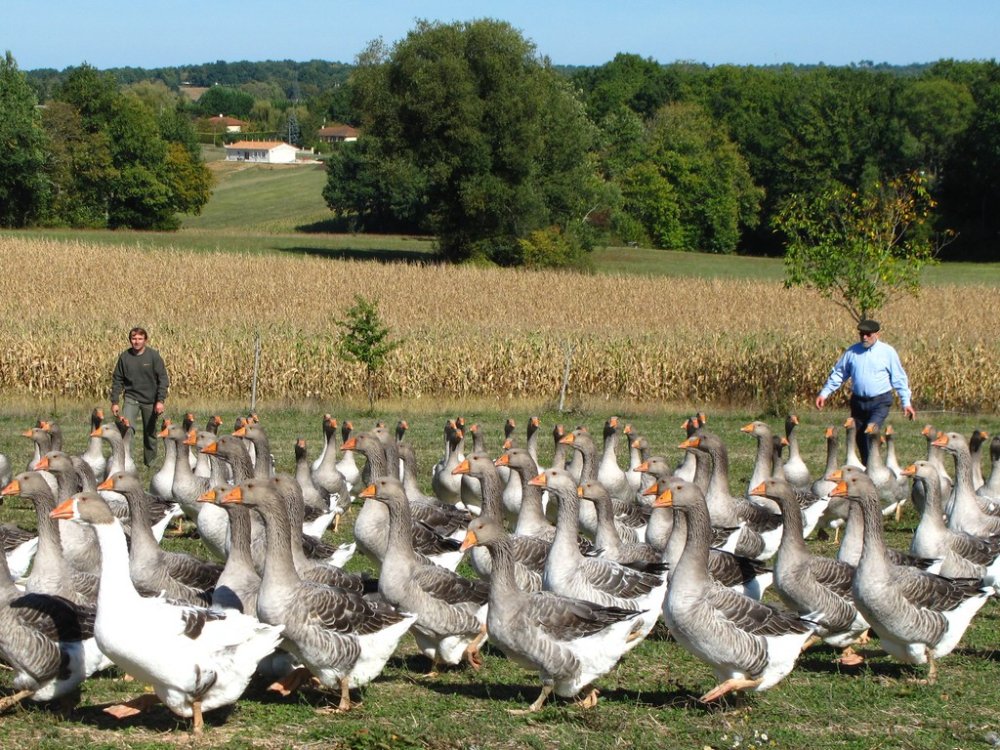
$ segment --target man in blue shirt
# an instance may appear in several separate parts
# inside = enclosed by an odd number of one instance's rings
[[[886,343],[879,341],[880,325],[878,321],[863,318],[858,325],[860,341],[846,350],[836,363],[815,402],[818,409],[823,409],[827,398],[849,378],[852,382],[852,394],[850,400],[851,415],[857,424],[857,443],[861,460],[867,464],[868,454],[868,441],[863,429],[872,422],[881,427],[893,402],[893,389],[898,394],[904,413],[909,420],[914,419],[916,412],[912,405],[908,379],[895,349]]]

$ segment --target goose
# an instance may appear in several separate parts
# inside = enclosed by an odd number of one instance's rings
[[[853,602],[852,583],[855,570],[853,566],[831,558],[810,554],[804,541],[801,516],[794,485],[780,478],[769,478],[751,491],[754,496],[767,496],[778,504],[783,517],[783,533],[774,564],[774,587],[785,604],[805,620],[816,625],[815,641],[822,640],[842,650],[839,662],[845,665],[858,665],[864,659],[853,650],[852,645],[859,641],[869,626]]]
[[[215,466],[211,456],[203,452],[202,448],[219,438],[218,431],[222,423],[221,415],[212,415],[207,419],[204,429],[198,432],[196,446],[196,461],[194,469],[194,476],[211,479],[213,475],[213,470],[219,471],[227,480],[231,481],[231,471],[227,465]]]
[[[90,434],[85,451],[81,454],[81,458],[90,466],[97,481],[102,480],[106,474],[107,459],[103,452],[103,442],[101,438],[93,434],[102,424],[104,417],[103,409],[96,407],[91,411],[90,422]]]
[[[315,476],[308,459],[308,451],[304,438],[298,438],[294,444],[295,466],[295,478],[301,488],[305,510],[303,528],[304,532],[318,539],[322,536],[340,509],[331,505],[331,495],[324,487],[318,486],[314,480]],[[343,490],[346,494],[346,484]]]
[[[946,469],[944,458],[944,451],[938,446],[934,445],[934,440],[938,437],[939,431],[929,424],[925,424],[921,431],[927,442],[927,453],[926,460],[932,463],[938,471],[941,482],[941,493],[947,504],[953,489],[953,481],[951,476]]]
[[[536,414],[529,418],[526,428],[526,437],[525,448],[534,461],[537,467],[539,461],[538,444],[538,436],[541,423],[540,419]]]
[[[254,476],[258,478],[267,478],[274,475],[273,455],[271,451],[269,439],[262,425],[255,421],[248,421],[232,432],[233,436],[239,437],[249,441],[253,448],[251,454],[254,460]]]
[[[186,455],[187,446],[197,444],[197,437],[195,429],[186,434],[181,425],[170,423],[158,434],[161,438],[174,442],[177,458],[174,464],[175,471],[171,487],[172,498],[180,505],[186,517],[194,521],[198,529],[199,536],[213,554],[223,560],[227,544],[228,520],[224,511],[213,506],[198,503],[198,497],[210,488],[224,482],[223,473],[217,469],[217,475],[213,478],[206,478],[195,476],[188,461],[179,459],[182,455]]]
[[[599,481],[598,472],[599,466],[596,457],[596,447],[592,437],[585,427],[578,427],[564,437],[563,441],[574,449],[574,453],[583,456],[579,476],[570,469],[566,469],[574,478],[578,485],[588,481]],[[629,541],[636,541],[644,535],[649,509],[641,506],[634,502],[627,502],[614,498],[615,522],[622,537]],[[594,538],[597,532],[597,519],[596,510],[591,503],[579,504],[579,525],[589,537]]]
[[[503,439],[502,443],[504,451],[515,446],[516,421],[512,417],[508,417],[505,421],[503,429]],[[498,466],[497,468],[502,482],[505,486],[509,483],[510,472],[509,467],[503,466]],[[516,505],[519,507],[519,501]]]
[[[809,489],[803,489],[793,484],[792,485],[796,500],[799,506],[802,519],[802,532],[804,539],[809,536],[818,523],[829,502],[829,498],[823,498],[816,495]],[[774,435],[772,439],[773,448],[772,471],[772,477],[788,481],[784,473],[784,464],[781,459],[781,449],[787,443],[787,439]]]
[[[160,547],[152,533],[148,507],[151,497],[144,492],[138,478],[130,474],[119,472],[110,475],[98,486],[99,490],[112,490],[125,496],[133,521],[129,549],[129,573],[134,587],[142,593],[155,596],[162,594],[176,603],[183,603],[198,606],[207,606],[211,601],[211,591],[223,569],[221,565],[194,556],[188,553],[167,551]]]
[[[228,491],[222,498],[222,503],[241,503],[256,510],[263,517],[267,538],[267,558],[258,595],[257,612],[261,622],[284,626],[282,648],[289,653],[326,687],[339,689],[340,699],[334,711],[351,710],[350,688],[367,684],[378,675],[415,619],[415,615],[400,612],[385,602],[370,601],[356,593],[303,580],[294,566],[290,542],[292,529],[285,502],[279,495],[274,480],[252,479]],[[303,673],[297,672],[271,687],[286,695]]]
[[[105,502],[95,493],[83,492],[70,497],[52,511],[53,517],[90,525],[95,529],[102,553],[101,580],[94,628],[98,647],[119,667],[138,680],[151,685],[156,696],[176,715],[192,718],[194,734],[202,734],[203,713],[233,703],[242,695],[260,660],[274,650],[281,638],[282,628],[262,623],[255,618],[237,613],[174,605],[161,598],[142,598],[129,578],[128,550],[123,530]],[[147,695],[134,701],[105,710],[120,719],[133,715],[151,702]]]
[[[784,426],[789,452],[783,467],[785,478],[793,485],[801,490],[807,490],[811,488],[812,480],[809,470],[801,455],[797,433],[800,422],[796,414],[789,414],[786,418]]]
[[[859,504],[848,501],[849,505],[848,515],[836,557],[835,558],[856,568],[861,558],[864,538],[864,522]],[[936,573],[940,569],[941,559],[920,558],[893,548],[886,547],[886,553],[893,565],[910,566]],[[866,473],[857,467],[845,465],[830,473],[830,477],[838,477],[838,483],[844,478],[851,478],[858,474]],[[838,496],[832,496],[830,500],[837,500]]]
[[[648,565],[658,566],[661,561],[661,553],[652,546],[644,542],[634,541],[623,541],[615,524],[614,511],[610,494],[602,482],[584,482],[577,489],[579,499],[594,503],[597,515],[597,533],[594,540],[597,555],[621,564],[643,569]]]
[[[77,605],[92,606],[96,604],[99,582],[98,576],[76,569],[66,561],[63,552],[59,523],[50,517],[49,513],[56,505],[55,496],[39,471],[21,472],[0,491],[0,496],[21,496],[31,502],[36,514],[37,544],[30,574],[25,581],[25,590],[29,593],[46,594],[67,600]]]
[[[641,493],[650,485],[643,481],[647,478],[636,468],[650,456],[650,448],[648,440],[643,436],[638,434],[631,424],[626,424],[622,431],[626,438],[629,449],[629,468],[624,472],[634,495],[641,503],[642,497]]]
[[[178,444],[174,441],[161,437],[164,445],[164,458],[160,467],[154,474],[150,480],[149,489],[150,494],[169,500],[172,496],[172,487],[178,453]],[[161,429],[157,436],[163,436],[167,427],[171,424],[171,419],[162,419]]]
[[[459,492],[461,499],[460,505],[465,508],[482,508],[482,489],[477,478],[468,474],[462,474]],[[467,433],[472,439],[472,453],[486,454],[485,437],[482,430],[477,423],[469,425]],[[507,515],[507,521],[515,519],[517,514],[517,508],[513,508]],[[501,479],[501,488],[503,483]]]
[[[520,589],[515,580],[512,541],[497,520],[479,517],[470,523],[462,549],[483,547],[489,551],[493,573],[490,581],[487,629],[491,642],[498,647],[516,664],[540,674],[542,685],[540,696],[526,709],[510,711],[515,714],[539,711],[553,692],[562,697],[574,698],[587,688],[591,688],[579,703],[587,709],[597,705],[598,692],[591,684],[615,667],[629,645],[629,638],[640,611],[597,605],[590,602],[561,596],[548,591],[526,592]]]
[[[844,496],[861,507],[864,524],[864,546],[853,581],[852,590],[857,607],[879,637],[881,646],[893,657],[907,664],[928,664],[927,683],[935,683],[937,675],[936,661],[951,652],[958,643],[975,614],[990,597],[979,580],[945,578],[908,566],[893,566],[885,551],[884,533],[877,490],[867,475],[856,473],[846,478],[842,476],[832,495]]]
[[[902,470],[903,476],[912,478],[915,487],[918,483],[923,486],[924,502],[920,521],[911,541],[910,553],[914,556],[942,560],[938,574],[951,578],[982,578],[984,584],[997,586],[1000,572],[1000,536],[981,537],[949,529],[944,520],[943,505],[937,471],[931,463],[926,461],[916,461]]]
[[[61,597],[36,593],[23,593],[15,585],[4,556],[0,556],[0,661],[12,669],[14,674],[11,684],[15,692],[0,699],[0,714],[28,697],[36,702],[60,699],[72,701],[84,679],[110,663],[100,651],[94,638],[94,609],[79,606]]]
[[[952,455],[955,462],[955,477],[952,492],[945,509],[948,514],[948,526],[953,530],[981,536],[989,536],[1000,533],[1000,517],[986,514],[979,503],[972,483],[971,460],[967,440],[958,432],[939,432],[932,445]]]
[[[388,511],[385,506],[372,498],[367,498],[359,511],[354,524],[354,537],[359,549],[377,565],[384,556],[388,542]],[[460,542],[442,535],[420,521],[419,515],[411,527],[415,549],[435,562],[453,570],[457,567],[463,556],[458,550]],[[381,440],[370,432],[354,434],[340,449],[355,450],[364,456],[366,461],[362,470],[363,480],[370,484],[376,479],[387,476],[387,459],[384,446]]]
[[[827,478],[839,467],[838,446],[838,436],[833,426],[829,426],[825,429],[826,451],[826,457],[825,468],[822,476],[814,481],[811,488],[812,492],[819,497],[826,498],[828,502],[818,523],[821,528],[821,538],[825,538],[825,529],[830,528],[835,529],[834,543],[839,540],[840,529],[847,520],[850,502],[843,498],[831,498],[830,493],[837,483]]]
[[[77,524],[59,523],[59,529],[62,554],[73,570],[97,576],[100,570],[100,551],[93,531]],[[38,472],[51,492],[53,506],[57,505],[72,494],[82,489],[81,476],[65,454],[50,451],[39,459],[36,465],[49,467]],[[54,462],[49,461],[49,456],[58,456]]]
[[[667,584],[665,566],[647,566],[647,573],[603,558],[582,556],[577,543],[579,502],[577,486],[566,470],[549,469],[529,481],[537,486],[545,487],[558,499],[558,514],[556,535],[545,562],[543,578],[543,589],[565,596],[587,600],[603,606],[612,606],[641,611],[630,637],[629,648],[634,648],[648,635],[658,618]]]
[[[844,423],[846,451],[844,465],[853,466],[864,469],[865,465],[861,460],[858,454],[858,426],[852,416],[847,418]]]
[[[694,453],[685,451],[680,462],[677,466],[672,474],[687,481],[693,481],[696,470],[696,457]],[[700,415],[695,415],[685,420],[680,426],[685,432],[685,439],[689,439],[696,435],[703,425]]]
[[[496,466],[486,453],[472,452],[453,471],[460,475],[471,475],[480,481],[483,501],[479,517],[492,519],[503,525],[503,518],[500,480]],[[526,591],[539,591],[542,587],[542,572],[552,545],[537,537],[531,536],[518,536],[513,538],[512,544],[515,566],[515,575],[519,586]],[[490,554],[483,548],[473,548],[469,558],[470,567],[482,578],[488,580],[492,574]]]
[[[386,505],[389,513],[389,544],[380,570],[378,590],[386,600],[398,609],[416,615],[411,631],[421,652],[433,662],[429,676],[435,676],[440,663],[455,665],[464,659],[476,671],[483,663],[478,651],[486,636],[486,615],[489,587],[485,581],[468,579],[452,571],[429,562],[415,553],[412,545],[410,505],[400,481],[392,477],[383,477],[375,480],[360,493],[361,497],[374,499]]]
[[[322,460],[312,471],[312,480],[319,490],[326,495],[324,507],[329,509],[335,507],[336,529],[339,529],[339,519],[351,503],[351,486],[347,479],[338,468],[338,460],[336,438],[337,421],[331,418],[324,429],[330,433],[329,439],[334,440],[333,444],[326,449]]]
[[[747,494],[773,475],[774,450],[772,444],[773,432],[768,424],[760,420],[755,420],[742,426],[739,430],[756,438],[756,452],[752,471],[747,487]],[[778,505],[767,498],[758,498],[754,500],[772,512],[778,512]],[[693,476],[686,480],[693,481]]]
[[[335,449],[337,437],[336,435],[337,427],[337,423],[330,413],[325,413],[322,418],[321,424],[323,436],[323,444],[320,452],[316,459],[311,463],[311,469],[314,471],[319,467],[331,446]]]
[[[399,443],[398,453],[403,469],[401,480],[406,496],[411,506],[411,514],[443,536],[450,537],[460,543],[464,540],[464,530],[472,516],[468,511],[461,510],[454,506],[441,504],[435,497],[424,494],[417,485],[416,478],[417,474],[416,457],[411,443]]]
[[[42,419],[36,425],[22,432],[21,435],[33,441],[33,455],[29,460],[26,467],[27,472],[36,470],[37,463],[45,453],[53,449],[52,443],[53,441],[52,434],[42,426],[45,422]]]
[[[744,496],[734,498],[729,492],[729,470],[728,453],[721,439],[714,434],[704,430],[680,444],[681,448],[694,450],[697,461],[711,461],[711,471],[708,486],[704,492],[712,521],[711,525],[726,528],[742,527],[734,553],[759,560],[767,560],[776,552],[781,536],[781,516],[771,512]]]
[[[348,485],[350,493],[360,491],[361,487],[361,475],[360,470],[357,466],[354,452],[350,450],[345,450],[341,449],[341,458],[336,464],[337,470],[344,478]],[[349,440],[353,431],[353,423],[349,420],[345,420],[341,426],[341,443],[346,444]]]
[[[521,489],[521,500],[516,524],[513,532],[514,536],[533,536],[550,543],[555,537],[555,525],[550,522],[544,511],[541,491],[537,486],[529,485],[528,481],[539,473],[537,463],[526,449],[510,447],[495,461],[496,466],[510,469],[511,481],[516,481]]]
[[[883,431],[883,436],[885,441],[886,451],[885,464],[893,473],[899,479],[902,475],[902,467],[899,462],[896,451],[895,430],[891,424],[886,424]]]
[[[452,505],[458,505],[461,509],[470,511],[474,515],[478,515],[479,507],[475,505],[471,508],[462,505],[461,490],[461,476],[456,475],[452,472],[465,458],[463,450],[464,440],[464,434],[461,430],[454,427],[454,423],[449,420],[445,427],[447,448],[444,457],[436,465],[432,473],[431,484],[434,494],[440,502]]]
[[[984,484],[984,477],[982,471],[982,455],[983,447],[990,435],[983,430],[978,428],[973,430],[968,441],[971,463],[973,487],[977,490]]]
[[[991,437],[990,446],[991,472],[988,480],[977,491],[977,495],[982,498],[991,503],[1000,503],[1000,436]]]
[[[628,480],[626,473],[620,466],[617,459],[617,448],[623,426],[618,416],[612,416],[606,420],[603,431],[604,444],[597,470],[597,480],[605,486],[610,496],[622,502],[634,504],[636,500],[636,494]]]
[[[673,508],[686,516],[687,524],[684,551],[670,576],[668,592],[663,604],[663,615],[671,633],[681,646],[712,667],[719,684],[700,697],[701,702],[715,701],[732,691],[744,690],[764,691],[774,686],[790,673],[803,646],[813,633],[813,625],[800,618],[739,594],[711,580],[708,574],[708,553],[711,534],[711,521],[704,493],[694,484],[675,478],[670,481],[654,502],[654,506]]]
[[[866,466],[866,472],[878,491],[883,507],[882,514],[887,515],[894,514],[897,522],[901,519],[903,505],[909,497],[909,487],[905,479],[898,478],[885,464],[882,458],[880,449],[881,437],[879,426],[873,422],[866,426],[864,432],[868,440],[868,462]]]
[[[223,610],[233,610],[256,617],[261,577],[255,568],[250,546],[251,542],[251,530],[250,509],[241,504],[231,503],[221,505],[228,514],[231,540],[225,565],[212,591],[211,608]],[[199,502],[219,504],[223,495],[232,488],[228,485],[220,485],[208,490],[199,497]]]

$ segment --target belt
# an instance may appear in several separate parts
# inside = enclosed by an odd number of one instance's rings
[[[864,401],[869,402],[874,401],[885,398],[887,396],[891,398],[893,392],[890,390],[875,396],[864,396],[853,394],[853,397],[860,401]]]

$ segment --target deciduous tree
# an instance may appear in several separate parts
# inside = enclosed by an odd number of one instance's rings
[[[920,270],[933,261],[938,251],[950,238],[950,234],[934,236],[929,223],[935,203],[927,189],[927,178],[919,172],[911,172],[873,185],[860,191],[837,184],[811,198],[793,198],[783,208],[773,224],[787,237],[785,261],[786,286],[800,285],[814,289],[848,311],[856,321],[870,317],[896,295],[918,293],[920,286]]]
[[[44,173],[46,140],[34,93],[25,76],[18,68],[9,50],[0,61],[0,227],[23,227],[43,212],[47,198],[47,183]]]

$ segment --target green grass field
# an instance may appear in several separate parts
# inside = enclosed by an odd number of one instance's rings
[[[710,670],[658,630],[599,682],[602,698],[590,712],[559,699],[532,716],[510,716],[508,710],[524,707],[538,695],[538,678],[487,647],[483,670],[450,669],[433,679],[422,678],[429,665],[408,635],[380,678],[353,696],[364,704],[347,715],[316,715],[330,697],[311,690],[283,699],[256,683],[232,709],[208,713],[202,747],[239,748],[331,747],[336,748],[532,748],[683,747],[733,750],[747,748],[988,748],[987,735],[1000,730],[994,707],[1000,699],[1000,670],[997,645],[1000,605],[989,602],[955,652],[940,662],[940,681],[934,686],[915,684],[923,669],[901,666],[881,653],[876,640],[861,650],[868,661],[859,668],[838,668],[834,650],[822,646],[805,654],[789,677],[767,693],[734,697],[717,706],[701,706],[696,698],[714,684]],[[45,706],[26,705],[0,717],[0,742],[5,747],[63,748],[69,744],[106,748],[164,748],[190,743],[189,725],[158,706],[146,715],[118,722],[101,712],[105,705],[137,696],[142,687],[113,671],[85,681],[79,707],[66,717]],[[502,412],[483,404],[450,404],[438,411],[427,405],[387,404],[375,414],[364,414],[343,403],[300,408],[263,404],[258,409],[269,435],[279,471],[292,470],[294,438],[304,436],[314,452],[320,439],[320,412],[328,410],[364,429],[380,418],[391,424],[405,416],[411,427],[406,437],[417,449],[422,485],[428,490],[431,464],[440,456],[443,421],[460,413],[483,427],[489,451],[497,452],[504,418],[517,419],[519,440],[530,411]],[[671,461],[679,460],[684,414],[623,405],[597,404],[571,414],[542,412],[541,461],[552,457],[550,431],[556,420],[598,431],[613,407]],[[731,411],[709,414],[709,427],[725,439],[731,453],[733,490],[744,488],[752,465],[754,441],[738,429],[755,415]],[[17,434],[43,413],[26,408],[0,418],[0,448],[20,467],[30,455],[30,442]],[[823,463],[822,428],[838,414],[803,413],[801,440],[805,459],[815,472]],[[85,444],[86,410],[65,406],[55,415],[64,429],[67,450],[80,451]],[[895,414],[901,461],[923,456],[926,444],[917,424],[901,422]],[[974,426],[997,431],[1000,420],[937,414],[932,420],[967,434]],[[906,546],[917,519],[910,508],[899,523],[889,522],[891,544]],[[34,521],[19,499],[10,499],[0,510],[0,519],[28,526]],[[199,541],[189,536],[167,540],[166,546],[206,554]],[[241,410],[236,404],[219,412],[228,426]],[[809,543],[815,551],[833,555],[833,541]],[[347,540],[356,504],[341,532],[327,541]],[[372,570],[369,562],[356,557],[348,567]],[[0,672],[0,686],[6,685],[10,673]],[[211,412],[197,412],[199,424]]]

